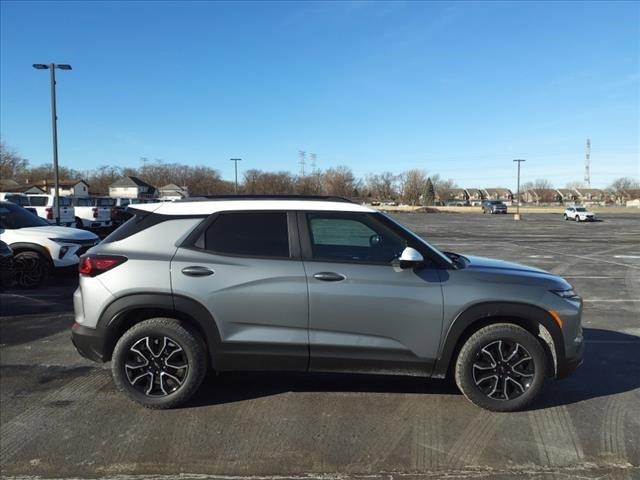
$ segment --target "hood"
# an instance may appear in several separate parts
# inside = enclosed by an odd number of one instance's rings
[[[533,273],[537,274],[554,275],[546,271],[533,267],[528,266],[502,260],[476,256],[465,256],[470,262],[467,266],[468,269],[490,271],[495,271],[495,273],[508,273],[511,271],[515,273]]]
[[[53,226],[28,227],[12,230],[11,231],[13,235],[23,237],[26,239],[31,238],[63,238],[76,240],[80,241],[99,240],[98,236],[91,232],[79,229],[52,225]]]

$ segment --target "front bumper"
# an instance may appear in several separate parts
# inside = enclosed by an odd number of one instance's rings
[[[585,345],[583,341],[577,350],[574,356],[570,357],[558,362],[557,369],[556,378],[561,379],[566,377],[573,373],[573,372],[583,364]]]
[[[72,342],[79,354],[84,357],[93,361],[102,363],[108,360],[105,356],[104,351],[105,351],[106,337],[105,332],[101,329],[91,328],[85,327],[77,323],[74,323],[71,333]]]

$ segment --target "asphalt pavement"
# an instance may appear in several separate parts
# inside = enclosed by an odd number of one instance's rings
[[[108,365],[93,364],[78,356],[68,338],[73,319],[71,297],[77,281],[72,277],[54,277],[47,287],[32,291],[14,290],[0,294],[0,467],[3,477],[32,478],[104,477],[121,479],[153,475],[157,478],[346,478],[512,478],[535,479],[600,478],[629,480],[640,477],[640,214],[601,214],[601,223],[564,222],[559,215],[535,214],[516,222],[511,215],[490,216],[455,214],[402,214],[394,216],[432,243],[445,250],[499,258],[533,265],[566,277],[585,299],[584,323],[587,346],[585,363],[571,378],[547,382],[540,399],[529,412],[495,414],[475,408],[448,382],[405,377],[323,374],[278,374],[236,373],[210,377],[189,405],[172,411],[150,411],[133,404],[115,390]]]

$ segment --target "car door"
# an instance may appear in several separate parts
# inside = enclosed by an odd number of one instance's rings
[[[266,369],[293,370],[306,370],[308,366],[308,302],[306,277],[299,253],[295,215],[282,211],[240,211],[218,213],[209,218],[192,237],[178,249],[171,263],[171,279],[174,296],[188,297],[200,303],[209,311],[216,325],[221,341],[215,353],[219,363],[215,366],[222,370]]]
[[[328,370],[382,372],[391,370],[396,372],[429,374],[436,357],[442,328],[443,298],[439,270],[432,264],[423,268],[403,270],[392,264],[406,246],[420,248],[416,241],[392,226],[381,214],[341,212],[307,212],[299,214],[299,224],[304,264],[308,280],[309,296],[309,321],[310,369],[318,371]]]

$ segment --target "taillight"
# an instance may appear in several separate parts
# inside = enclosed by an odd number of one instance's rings
[[[93,213],[93,218],[98,218],[98,208],[93,207],[95,208],[92,209]]]
[[[51,208],[47,208],[45,209],[46,213],[46,219],[49,220],[53,220],[53,209]]]
[[[85,255],[80,258],[79,268],[79,272],[81,275],[93,277],[112,269],[121,264],[127,261],[127,257],[119,256],[95,255]]]

